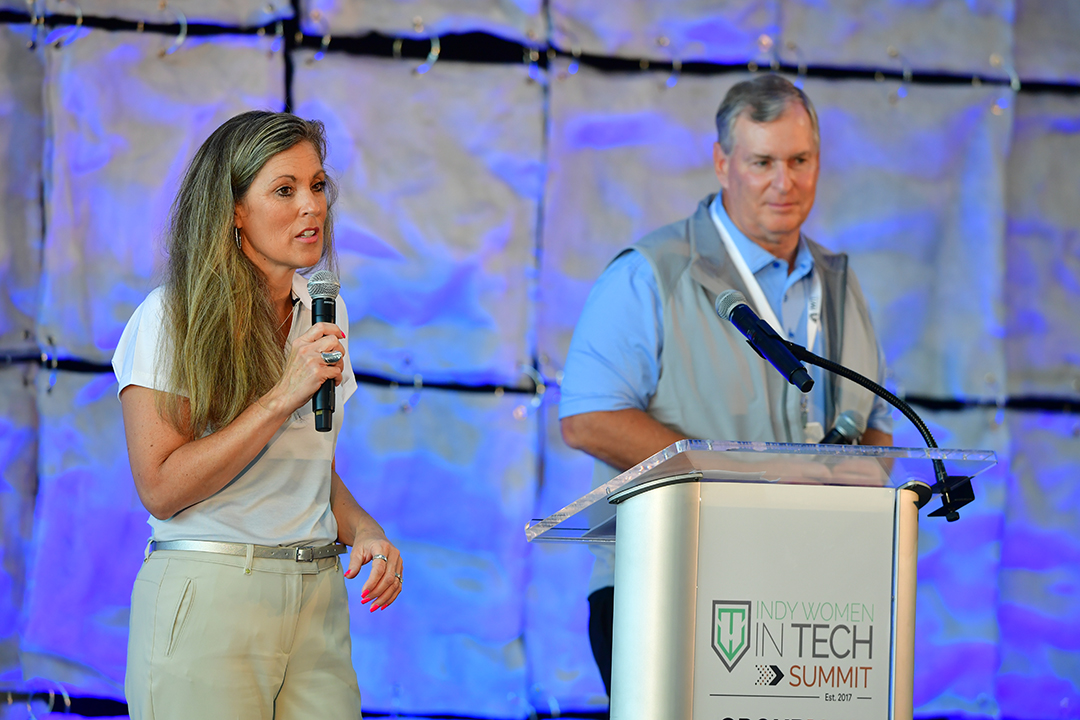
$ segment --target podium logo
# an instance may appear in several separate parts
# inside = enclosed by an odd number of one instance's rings
[[[712,647],[728,671],[732,671],[748,650],[749,644],[751,601],[713,601],[712,622]]]

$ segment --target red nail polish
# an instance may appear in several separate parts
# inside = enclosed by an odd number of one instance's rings
[[[372,606],[370,609],[370,612],[374,612],[377,608],[377,606],[373,605]]]
[[[362,597],[365,598],[367,597],[370,591],[368,590],[364,590],[362,594]]]

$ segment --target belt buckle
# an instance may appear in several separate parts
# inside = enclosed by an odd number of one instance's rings
[[[307,547],[301,547],[296,549],[296,562],[312,562],[314,559],[314,548],[309,546]]]

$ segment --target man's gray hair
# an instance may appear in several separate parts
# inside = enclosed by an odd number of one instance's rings
[[[821,143],[817,115],[812,103],[805,93],[785,78],[771,72],[737,84],[728,91],[719,108],[716,117],[719,144],[725,155],[730,155],[734,146],[734,126],[740,116],[747,112],[749,120],[759,123],[774,122],[793,103],[800,102],[809,115],[816,148]]]

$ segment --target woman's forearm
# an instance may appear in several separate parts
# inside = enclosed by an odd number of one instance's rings
[[[337,521],[339,541],[350,546],[354,545],[358,536],[379,536],[386,537],[382,527],[360,506],[334,469],[331,470],[331,509]]]

